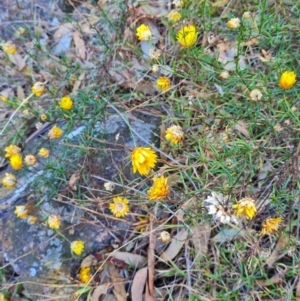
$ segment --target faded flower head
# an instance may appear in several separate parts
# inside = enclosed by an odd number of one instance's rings
[[[151,31],[149,26],[145,24],[141,24],[136,30],[136,35],[138,39],[138,40],[143,41],[149,41],[151,39],[152,35]]]
[[[217,194],[219,193],[212,192],[211,196],[208,196],[204,201],[204,203],[209,214],[213,215],[214,220],[217,221],[219,220],[221,223],[226,224],[230,223],[231,221],[237,224],[238,224],[238,221],[231,210],[231,204],[229,200],[228,196],[224,196],[221,194]]]
[[[112,191],[114,190],[115,186],[115,184],[111,182],[108,182],[104,183],[104,186],[105,190],[113,192]]]
[[[18,218],[23,219],[27,218],[28,214],[28,210],[25,205],[19,205],[21,206],[16,206],[14,212]]]
[[[164,243],[166,243],[170,241],[171,240],[171,236],[170,236],[169,232],[165,231],[162,231],[159,236],[158,239],[159,239]]]
[[[50,151],[46,148],[41,148],[38,153],[39,155],[40,156],[44,158],[48,158],[50,154]]]
[[[10,159],[10,163],[11,167],[15,170],[19,170],[21,169],[23,164],[22,161],[22,156],[18,153],[16,154],[11,156]]]
[[[167,197],[170,191],[170,189],[168,183],[168,178],[166,178],[163,176],[160,177],[154,176],[153,180],[153,184],[147,193],[148,195],[148,199],[151,200],[159,200],[163,199]]]
[[[30,155],[26,155],[24,159],[25,164],[28,166],[34,166],[37,162],[37,158],[32,154],[28,154]]]
[[[39,97],[44,93],[46,89],[45,85],[41,82],[37,82],[32,86],[31,90],[33,94],[37,97]]]
[[[224,80],[229,78],[230,75],[228,71],[223,71],[219,74],[219,78],[224,79]]]
[[[189,48],[195,45],[197,41],[198,37],[198,33],[195,26],[193,25],[187,25],[189,26],[185,26],[178,31],[176,38],[180,45],[185,48]]]
[[[2,44],[2,48],[5,53],[13,55],[17,53],[17,46],[11,41],[7,41],[7,42]]]
[[[59,127],[55,125],[55,127],[54,125],[48,133],[49,140],[50,139],[57,139],[61,137],[62,135],[62,129]]]
[[[148,175],[150,171],[150,170],[154,168],[157,161],[157,156],[153,150],[151,148],[147,147],[137,147],[132,151],[131,155],[131,159],[134,173],[138,172],[142,175]]]
[[[253,17],[251,12],[247,11],[243,13],[242,17],[246,20],[251,20]]]
[[[79,273],[79,277],[80,281],[86,284],[90,282],[92,278],[91,269],[90,267],[81,267]]]
[[[56,215],[50,215],[48,218],[48,222],[47,220],[48,226],[52,229],[59,229],[61,223],[59,217]]]
[[[74,254],[79,255],[83,252],[84,248],[85,245],[83,241],[77,240],[79,241],[73,241],[70,246],[71,248],[71,250]]]
[[[277,218],[267,218],[267,219],[263,221],[262,226],[261,235],[272,234],[276,233],[278,231],[279,225],[283,220],[283,218],[279,217]]]
[[[231,207],[236,210],[236,214],[238,217],[240,216],[244,217],[248,219],[253,219],[254,215],[255,216],[257,209],[256,211],[255,201],[252,199],[248,197],[241,199],[239,202]]]
[[[238,18],[233,18],[231,19],[227,22],[227,26],[231,29],[235,29],[239,27],[240,25],[240,19]]]
[[[172,2],[176,8],[180,8],[184,6],[184,1],[182,0],[173,0],[173,2]]]
[[[184,133],[181,127],[179,126],[174,125],[170,127],[166,130],[166,132],[165,139],[174,144],[178,144],[183,139]]]
[[[156,61],[160,58],[161,54],[162,53],[160,49],[156,48],[150,48],[149,53],[149,57],[151,60],[155,60]]]
[[[179,12],[176,10],[171,10],[168,14],[168,16],[167,14],[169,20],[175,23],[176,22],[178,22],[181,18],[182,17],[180,13],[181,12]]]
[[[40,118],[42,121],[46,121],[47,119],[47,115],[46,114],[42,114],[40,117]]]
[[[12,156],[20,153],[21,152],[21,148],[17,147],[19,146],[13,145],[9,145],[9,146],[5,148],[5,153],[6,151],[5,157],[8,158],[12,157]]]
[[[129,212],[130,211],[129,206],[129,200],[125,198],[120,197],[117,197],[113,198],[113,203],[110,203],[109,208],[115,217],[122,217],[126,216]]]
[[[33,215],[29,216],[28,217],[27,222],[29,225],[33,225],[36,224],[36,223],[38,220],[39,219],[35,216],[31,216]]]
[[[158,72],[160,68],[159,69],[159,65],[155,64],[154,64],[151,69],[152,72],[154,73]]]
[[[171,84],[171,82],[169,78],[165,76],[161,77],[159,77],[156,82],[156,87],[160,90],[164,92],[168,90],[170,88]]]
[[[289,89],[293,87],[296,82],[296,76],[295,72],[291,71],[285,71],[281,76],[279,82],[279,86],[283,89]]]
[[[2,179],[2,183],[5,188],[10,189],[14,188],[16,186],[17,180],[16,176],[13,174],[9,173],[5,173],[5,177]]]
[[[262,94],[260,90],[256,89],[252,90],[249,94],[249,97],[252,101],[257,102],[261,100],[262,98]]]
[[[59,102],[59,107],[64,110],[71,110],[73,107],[73,102],[71,98],[69,97],[71,96],[64,96],[63,98],[62,96],[60,103]]]

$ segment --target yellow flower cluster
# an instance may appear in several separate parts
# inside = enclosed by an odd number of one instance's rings
[[[69,97],[71,96],[64,96],[63,98],[62,96],[60,103],[59,102],[59,107],[64,110],[71,110],[73,107],[73,102],[71,98]]]
[[[196,44],[198,37],[198,33],[195,26],[193,25],[184,26],[184,27],[178,31],[176,38],[180,45],[185,48],[190,48]]]
[[[227,26],[231,29],[235,29],[239,27],[240,25],[240,19],[238,18],[233,18],[231,19],[227,22]]]
[[[146,147],[137,147],[132,151],[131,155],[131,159],[134,173],[138,172],[142,175],[147,175],[149,174],[150,170],[154,168],[157,161],[157,156],[154,151],[150,148]]]
[[[47,220],[48,226],[52,229],[57,229],[55,230],[59,229],[61,223],[59,217],[56,215],[50,215],[48,218],[48,222]]]
[[[40,97],[46,90],[46,89],[45,85],[41,82],[37,82],[32,86],[31,90],[33,94],[37,97]]]
[[[143,41],[149,41],[151,39],[152,35],[151,31],[149,26],[145,24],[141,24],[136,30],[136,35],[138,39],[138,40]]]
[[[50,151],[46,148],[41,148],[38,153],[40,157],[41,156],[43,158],[48,158],[50,154]]]
[[[79,255],[83,252],[84,248],[85,245],[83,241],[77,240],[79,241],[73,241],[70,246],[71,248],[71,250],[74,254]]]
[[[169,192],[168,178],[166,178],[163,176],[160,177],[154,176],[153,181],[153,185],[148,191],[148,199],[151,200],[160,200],[165,198],[168,196]]]
[[[170,127],[166,130],[166,132],[165,139],[174,144],[178,144],[183,139],[184,133],[181,127],[179,126],[174,125]]]
[[[12,156],[20,153],[21,151],[21,150],[18,146],[14,145],[9,145],[9,146],[5,148],[5,153],[6,151],[5,157],[8,158],[12,157]]]
[[[168,16],[167,14],[169,20],[175,23],[176,22],[178,22],[181,18],[182,17],[180,13],[181,12],[179,12],[176,10],[171,10],[168,14]]]
[[[10,163],[11,167],[15,170],[20,170],[22,167],[23,163],[22,156],[18,153],[13,155],[10,158]]]
[[[279,225],[283,220],[283,218],[279,217],[277,218],[268,218],[263,222],[262,226],[261,235],[272,234],[276,233],[278,231]]]
[[[14,188],[15,187],[17,183],[17,179],[15,175],[10,173],[6,173],[4,178],[2,179],[2,183],[5,188],[10,189]]]
[[[19,205],[21,206],[16,206],[15,209],[14,213],[15,213],[18,218],[23,219],[27,218],[28,214],[29,214],[28,211],[28,210],[25,205]]]
[[[255,203],[253,199],[247,197],[242,199],[236,204],[231,207],[236,210],[237,210],[236,214],[239,218],[239,216],[244,217],[248,219],[253,219],[256,213],[256,208]]]
[[[32,166],[36,165],[37,161],[37,158],[32,154],[28,154],[30,155],[26,155],[24,161],[26,165],[30,167],[31,166]]]
[[[81,267],[79,273],[79,277],[80,281],[86,284],[90,282],[92,278],[91,269],[90,267]]]
[[[156,82],[156,87],[160,90],[164,92],[168,90],[170,88],[171,84],[171,82],[169,78],[165,76],[161,77],[159,77]]]
[[[59,127],[55,125],[55,127],[54,125],[48,133],[49,140],[50,139],[57,139],[61,137],[63,132],[62,133],[62,129]]]
[[[2,48],[5,53],[13,55],[17,53],[17,47],[13,42],[9,41],[5,43],[3,43]]]
[[[279,82],[279,86],[283,89],[289,89],[293,87],[296,82],[296,76],[295,72],[291,71],[285,71],[281,76]]]
[[[130,211],[129,206],[129,200],[125,198],[119,197],[115,197],[114,199],[113,197],[113,202],[109,205],[109,209],[110,209],[114,216],[118,217],[122,217],[126,216],[129,212]]]

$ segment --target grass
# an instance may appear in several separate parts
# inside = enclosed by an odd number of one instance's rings
[[[123,5],[124,18],[118,22],[94,4],[96,15],[107,20],[118,38],[111,44],[106,33],[102,35],[94,24],[90,27],[98,32],[91,38],[81,27],[83,22],[77,22],[76,28],[84,34],[86,44],[95,49],[86,67],[73,55],[54,56],[40,41],[42,35],[38,28],[26,28],[28,34],[18,38],[17,45],[30,41],[35,41],[30,49],[23,48],[21,55],[28,54],[30,63],[26,72],[46,78],[47,96],[41,101],[33,96],[29,102],[22,106],[4,131],[2,149],[9,144],[18,144],[35,155],[41,146],[49,148],[51,155],[49,159],[41,161],[43,174],[31,183],[30,194],[41,200],[36,206],[40,206],[44,198],[70,200],[89,214],[98,214],[94,202],[83,202],[85,198],[93,199],[102,188],[92,186],[95,157],[105,155],[103,139],[95,130],[98,121],[105,120],[112,109],[127,120],[125,112],[136,111],[147,112],[161,118],[163,130],[174,124],[181,126],[185,133],[183,141],[178,145],[171,145],[164,137],[164,131],[155,134],[161,138],[159,149],[161,160],[156,168],[171,178],[171,194],[166,200],[159,202],[146,201],[145,194],[152,182],[150,178],[125,179],[121,172],[115,184],[125,187],[124,196],[131,200],[132,216],[147,216],[145,233],[141,233],[131,224],[130,234],[118,248],[122,251],[140,252],[147,257],[147,249],[151,247],[151,235],[166,229],[173,237],[185,228],[189,230],[184,245],[169,262],[159,261],[162,251],[154,253],[155,269],[154,285],[161,300],[282,300],[283,296],[291,301],[300,298],[298,274],[299,258],[299,222],[297,213],[299,193],[298,167],[299,121],[299,83],[285,91],[277,84],[283,71],[299,72],[298,25],[296,0],[287,4],[263,1],[230,2],[226,6],[219,1],[187,1],[181,11],[184,21],[195,25],[199,33],[198,44],[188,49],[179,48],[175,35],[184,22],[173,24],[164,17],[152,16],[155,26],[162,36],[162,57],[156,62],[143,58],[138,41],[127,33],[128,38],[124,41],[120,27],[134,33],[135,28],[125,28],[126,20],[135,21]],[[246,196],[256,200],[257,212],[253,220],[241,219],[240,225],[225,225],[215,220],[207,212],[204,201],[213,191],[229,197],[230,203],[234,204]],[[48,123],[61,125],[65,135],[80,125],[85,127],[79,139],[58,144],[55,140],[41,139],[37,142],[26,142],[29,133],[35,132],[34,124],[40,121],[41,114],[46,114]],[[146,94],[138,83],[153,86],[158,76],[148,71],[154,62],[160,66],[160,75],[171,71],[172,88],[163,94],[152,89]],[[284,220],[275,234],[260,237],[262,224],[266,217],[280,217]],[[27,78],[23,71],[14,76],[1,77],[16,91],[19,77],[24,80],[23,93],[28,97],[33,78]],[[71,112],[58,109],[59,98],[70,93],[75,104]],[[14,95],[1,108],[13,113],[23,100]],[[7,273],[0,269],[4,294],[13,296]],[[228,79],[218,77],[227,67],[217,57],[233,58]],[[105,218],[113,218],[107,209],[113,195],[108,195],[100,200]],[[250,101],[249,92],[258,88],[264,97],[259,102]],[[225,22],[234,17],[241,18],[241,26],[235,29],[228,28]],[[128,268],[126,288],[129,292],[137,269]],[[74,191],[70,189],[70,177],[77,171],[80,175]],[[78,79],[84,73],[81,88],[74,91],[74,78]],[[115,80],[109,73],[115,66],[122,75]],[[8,67],[15,68],[8,55],[2,54]],[[244,11],[251,11],[251,18],[247,20],[241,16]],[[192,236],[200,237],[200,250],[193,241]],[[184,217],[178,218],[176,211],[183,207]],[[215,41],[210,43],[205,39],[212,32]],[[17,175],[24,176],[28,170],[25,166]],[[130,249],[131,243],[143,247]],[[281,250],[279,255],[275,254],[277,246]],[[97,57],[104,50],[99,63]],[[202,238],[208,233],[210,240]],[[72,17],[66,20],[72,24]],[[124,67],[114,63],[121,62]]]

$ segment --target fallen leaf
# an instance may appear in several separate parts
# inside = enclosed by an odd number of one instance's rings
[[[143,295],[144,287],[146,282],[148,269],[146,266],[145,268],[141,269],[138,271],[136,273],[133,280],[131,288],[131,297],[132,301],[142,301],[143,299]]]
[[[233,240],[234,238],[245,237],[250,234],[245,230],[237,229],[222,229],[218,234],[211,239],[213,242],[222,243]]]
[[[18,53],[17,53],[13,55],[8,54],[9,58],[9,59],[18,69],[20,72],[26,65],[26,61],[28,57],[29,56],[25,56],[24,58]]]
[[[208,250],[208,245],[211,231],[211,227],[210,223],[206,223],[200,222],[193,227],[192,228],[192,237],[191,239],[195,249],[197,256],[201,255],[202,254],[206,254]]]
[[[86,52],[85,43],[83,39],[82,40],[81,35],[78,30],[73,33],[73,38],[77,54],[80,59],[85,60],[86,58]]]
[[[269,257],[266,261],[266,265],[268,265],[268,268],[271,268],[275,262],[280,256],[281,255],[281,251],[284,250],[288,242],[288,240],[286,236],[285,235],[281,235],[279,238],[277,243],[273,251]]]
[[[104,297],[103,301],[117,301],[116,297],[112,294],[108,294]]]
[[[90,300],[93,301],[98,301],[100,296],[102,295],[106,295],[109,288],[111,284],[110,282],[106,283],[105,283],[97,286],[93,292],[93,293]]]
[[[80,179],[80,175],[77,171],[77,173],[73,173],[70,178],[69,181],[69,186],[72,190],[76,190],[77,189],[76,184],[79,179]]]
[[[278,276],[273,276],[272,278],[265,280],[256,280],[255,283],[257,285],[265,287],[268,286],[276,284],[278,284],[282,283],[283,280],[282,277]]]
[[[54,39],[58,41],[59,40],[64,36],[66,35],[70,35],[74,27],[71,23],[65,23],[60,26],[59,27],[56,31],[53,36]]]
[[[234,70],[236,67],[236,56],[238,55],[238,51],[236,47],[233,43],[226,42],[222,42],[217,45],[218,49],[218,61],[222,63],[224,65],[224,69],[227,70]],[[240,69],[245,69],[246,67],[245,57],[242,55],[240,55],[237,63]]]
[[[238,123],[234,126],[234,130],[239,132],[245,136],[246,138],[250,138],[250,134],[247,128],[247,124],[246,123],[242,121],[238,121]]]
[[[170,244],[166,250],[161,254],[160,258],[165,261],[169,261],[175,258],[183,246],[187,237],[188,237],[188,230],[186,229],[181,229],[172,239]]]
[[[115,296],[117,299],[117,301],[126,301],[127,299],[127,295],[126,293],[124,280],[119,274],[118,270],[115,266],[110,264],[109,267],[109,272],[112,283],[114,287],[113,286],[113,291]]]
[[[89,255],[83,259],[80,266],[81,268],[85,267],[89,267],[93,265],[94,261],[96,261],[95,257],[93,255]]]
[[[117,251],[112,253],[111,252],[110,256],[116,258],[116,259],[124,261],[126,264],[131,265],[138,268],[142,268],[146,264],[147,260],[144,256],[136,254],[134,254],[126,252]]]
[[[82,72],[77,80],[75,80],[74,86],[73,84],[72,94],[75,95],[77,94],[77,92],[81,85],[86,75],[86,74],[84,71],[83,74]]]

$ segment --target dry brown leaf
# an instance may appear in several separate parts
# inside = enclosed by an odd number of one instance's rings
[[[238,54],[238,51],[236,47],[233,43],[226,42],[222,42],[217,45],[218,49],[218,61],[222,63],[224,65],[224,69],[227,70],[232,70],[236,68],[236,65],[235,58]],[[245,69],[246,67],[245,57],[242,55],[240,55],[238,61],[238,65],[240,69]]]
[[[256,280],[255,283],[257,285],[265,287],[268,286],[276,284],[278,284],[282,283],[283,279],[283,275],[280,276],[276,275],[270,278],[271,279],[263,280]]]
[[[208,249],[208,245],[211,231],[211,227],[210,223],[199,223],[193,227],[192,228],[192,242],[195,248],[195,252],[199,257],[199,255],[207,253]]]
[[[246,138],[250,138],[250,134],[247,128],[247,124],[243,121],[239,121],[234,127],[234,131],[235,130],[239,132],[245,136]]]
[[[188,230],[186,229],[181,229],[172,239],[170,244],[166,250],[161,254],[160,258],[165,261],[169,261],[175,258],[183,246],[188,236]]]
[[[76,52],[78,56],[81,60],[85,60],[86,58],[86,52],[85,43],[83,39],[82,40],[81,35],[78,30],[73,33],[73,38],[76,50]]]
[[[142,301],[143,299],[143,293],[145,284],[147,279],[147,275],[148,269],[146,266],[145,268],[141,269],[138,271],[136,273],[133,280],[131,290],[131,297],[132,301]]]
[[[93,255],[89,255],[83,259],[80,266],[81,268],[85,267],[89,267],[92,266],[94,261],[96,260],[94,256]]]
[[[59,26],[59,27],[56,32],[55,32],[53,36],[56,41],[62,39],[60,38],[66,35],[70,35],[72,31],[74,28],[74,26],[70,23],[66,23]]]
[[[25,93],[22,87],[23,86],[17,86],[17,98],[21,100],[25,99]]]
[[[28,57],[29,56],[24,56],[24,58],[18,53],[17,53],[13,55],[8,54],[9,58],[9,59],[18,69],[20,72],[26,65],[26,61]]]
[[[149,287],[147,283],[146,284],[146,290],[145,297],[145,301],[156,301],[156,299],[151,295],[149,291]]]
[[[267,260],[266,259],[266,264],[267,264],[270,269],[272,266],[281,254],[281,252],[286,246],[288,242],[288,240],[286,236],[285,235],[281,235],[279,238],[277,243],[273,251]]]
[[[72,190],[76,190],[77,189],[76,184],[79,179],[80,179],[80,175],[77,171],[77,173],[73,173],[70,178],[69,181],[69,185]]]
[[[119,260],[121,260],[125,262],[126,264],[131,265],[135,267],[142,268],[146,264],[147,260],[144,256],[136,254],[134,254],[126,252],[117,251],[110,254],[110,257],[113,257]]]
[[[84,72],[82,73],[81,73],[78,79],[79,80],[76,80],[73,87],[72,92],[73,95],[76,95],[78,90],[80,87],[84,78],[85,78],[86,73]]]
[[[105,283],[97,286],[93,292],[93,293],[90,300],[93,301],[98,301],[100,296],[102,295],[106,295],[109,288],[111,284],[110,282],[106,283]]]
[[[117,301],[126,301],[127,299],[127,295],[126,293],[124,280],[119,274],[118,270],[115,266],[110,264],[109,267],[109,271],[110,277],[114,287],[113,290],[114,294],[117,299]]]

